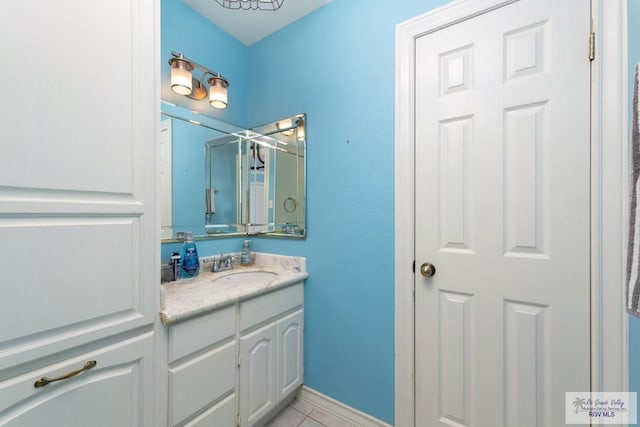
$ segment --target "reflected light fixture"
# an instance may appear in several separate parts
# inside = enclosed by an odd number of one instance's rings
[[[214,72],[190,59],[184,57],[181,53],[171,52],[172,58],[168,61],[171,68],[171,90],[178,94],[187,96],[193,99],[200,100],[205,99],[209,94],[209,104],[213,107],[219,109],[223,109],[227,108],[228,100],[227,88],[230,86],[228,80],[218,73]],[[192,71],[196,69],[202,73],[200,79],[197,79],[192,76]],[[206,89],[205,81],[210,85],[209,90]],[[209,75],[211,77],[206,80]]]
[[[293,135],[294,131],[292,127],[293,123],[291,119],[287,119],[276,122],[276,126],[278,130],[282,130],[282,134],[286,136],[290,136]]]
[[[251,10],[268,10],[273,11],[277,10],[281,7],[285,0],[214,0],[224,8],[235,10],[238,9]]]
[[[306,132],[304,118],[300,117],[296,120],[297,130],[297,140],[300,141],[304,141],[306,137]]]

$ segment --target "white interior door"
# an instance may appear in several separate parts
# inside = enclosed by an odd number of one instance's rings
[[[416,40],[416,238],[415,313],[416,426],[564,426],[565,391],[586,391],[590,389],[589,234],[590,67],[587,51],[590,22],[589,2],[578,0],[521,0],[425,35]],[[420,266],[429,261],[437,271],[431,278],[420,275]]]

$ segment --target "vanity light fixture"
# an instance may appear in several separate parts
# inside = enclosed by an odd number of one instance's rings
[[[169,64],[171,67],[171,89],[176,93],[183,95],[187,95],[191,93],[192,89],[192,77],[191,72],[194,68],[192,63],[184,59],[184,58],[181,54],[178,56],[170,59]]]
[[[220,109],[225,109],[227,106],[227,92],[228,82],[223,78],[219,75],[210,78],[208,81],[210,85],[209,94],[209,102],[212,107]]]
[[[181,53],[171,52],[172,58],[168,61],[171,68],[171,89],[176,93],[198,100],[205,99],[209,94],[209,102],[212,107],[219,109],[223,109],[227,108],[228,100],[227,88],[230,86],[228,80],[218,73],[210,70],[192,60],[186,58]],[[195,79],[192,75],[192,71],[196,69],[202,73],[200,79]],[[208,92],[205,84],[205,80],[208,76],[212,76],[206,81],[210,86]]]
[[[297,130],[297,140],[300,141],[304,141],[306,137],[305,126],[304,118],[300,117],[296,120]]]
[[[229,9],[242,9],[247,10],[251,9],[256,10],[267,10],[274,11],[280,8],[284,2],[284,0],[214,0],[223,7]]]

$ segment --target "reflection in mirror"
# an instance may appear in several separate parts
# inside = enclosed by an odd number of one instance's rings
[[[235,234],[244,233],[243,227],[235,225],[238,216],[231,211],[237,211],[236,175],[239,174],[237,162],[223,165],[219,166],[220,178],[211,186],[211,182],[217,178],[205,174],[209,170],[207,162],[211,161],[209,154],[216,151],[229,158],[235,142],[235,153],[238,151],[239,143],[237,136],[223,144],[215,144],[214,141],[224,138],[242,129],[209,117],[196,115],[183,108],[164,103],[161,115],[161,164],[160,168],[161,180],[160,186],[161,212],[161,234],[163,241],[177,240],[179,232],[190,231],[196,236],[203,236],[210,232]],[[210,231],[207,225],[212,223],[213,212],[207,212],[211,207],[223,210],[219,217],[224,215],[225,227],[214,228]],[[209,200],[208,195],[214,195],[214,200]],[[226,180],[233,173],[233,179]],[[235,160],[236,154],[230,157]]]
[[[238,191],[241,179],[240,158],[239,150],[241,138],[235,135],[226,135],[206,142],[205,155],[205,228],[208,235],[235,233],[243,231],[242,219],[240,214],[242,205],[240,192]]]
[[[306,232],[305,217],[305,176],[306,118],[305,114],[300,114],[254,128],[255,134],[249,136],[246,142],[247,156],[246,170],[249,174],[246,191],[249,207],[248,230],[250,234],[264,233],[268,235],[281,236],[304,237]]]
[[[250,234],[283,237],[304,238],[306,233],[305,214],[305,177],[306,115],[300,114],[248,130],[200,114],[164,102],[161,117],[161,182],[160,186],[162,233],[163,242],[178,241],[180,232],[191,231],[197,239],[217,238]]]

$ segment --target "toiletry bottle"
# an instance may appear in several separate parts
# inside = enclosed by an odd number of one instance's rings
[[[249,246],[249,240],[244,240],[241,255],[241,265],[249,265],[251,262],[251,256]]]
[[[196,245],[193,240],[193,234],[190,232],[186,232],[181,254],[182,263],[180,273],[180,278],[184,279],[187,278],[192,278],[197,276],[199,271],[199,262]]]
[[[175,281],[180,279],[180,275],[181,257],[179,253],[177,252],[173,252],[170,258],[171,274],[170,281]]]

